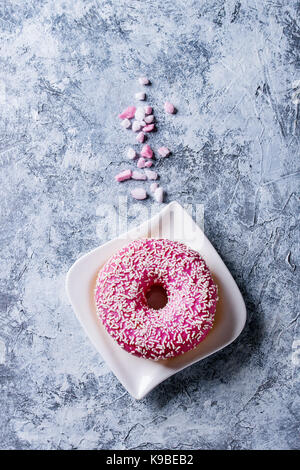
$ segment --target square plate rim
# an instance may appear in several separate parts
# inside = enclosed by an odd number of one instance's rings
[[[143,398],[154,388],[171,376],[223,349],[237,339],[243,330],[247,319],[247,315],[245,303],[241,293],[236,283],[227,267],[219,254],[213,246],[202,230],[183,206],[177,201],[172,201],[151,217],[138,225],[116,237],[111,239],[82,255],[71,265],[66,275],[65,286],[68,298],[70,302],[75,315],[88,338],[100,355],[123,386],[134,398],[138,400]],[[240,315],[244,317],[236,334],[228,341],[222,344],[211,352],[195,358],[189,362],[173,370],[170,367],[170,373],[150,386],[145,389],[142,393],[137,393],[126,381],[112,363],[104,345],[101,349],[98,343],[93,339],[82,317],[73,301],[72,286],[72,275],[76,274],[76,270],[81,264],[86,262],[89,258],[93,257],[96,252],[101,252],[107,247],[109,247],[121,240],[144,238],[145,237],[134,236],[142,226],[143,227],[168,213],[172,209],[179,210],[194,223],[203,237],[203,239],[209,248],[212,249],[226,274],[234,287],[235,293],[238,297],[237,301],[241,310]],[[136,358],[142,361],[150,361],[146,359]],[[91,273],[90,280],[93,277]],[[114,251],[118,251],[117,247]],[[132,358],[131,354],[129,357]]]

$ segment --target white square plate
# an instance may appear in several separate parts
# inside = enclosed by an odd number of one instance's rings
[[[233,278],[222,260],[203,232],[179,203],[173,201],[159,213],[139,226],[91,251],[77,260],[69,270],[66,280],[66,290],[76,316],[93,344],[119,380],[131,395],[137,399],[143,398],[157,385],[175,373],[193,364],[218,351],[228,345],[237,338],[243,329],[246,319],[246,308],[241,294]],[[197,348],[175,358],[155,362],[150,360],[136,357],[123,350],[107,333],[97,315],[94,300],[94,289],[98,271],[113,254],[134,239],[150,237],[156,238],[167,238],[183,242],[200,253],[207,263],[219,288],[219,300],[217,308],[215,323],[211,331],[205,339]]]

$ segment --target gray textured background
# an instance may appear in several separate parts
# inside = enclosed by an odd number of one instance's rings
[[[296,1],[220,0],[127,1],[123,0],[0,1],[1,54],[0,61],[1,262],[0,312],[0,448],[34,449],[132,449],[299,448],[299,398],[300,335],[298,326],[299,256],[299,110],[292,100],[292,82],[299,78],[300,11]],[[144,73],[153,81],[148,100],[156,106],[159,132],[150,138],[154,145],[167,144],[175,154],[158,164],[162,184],[168,192],[167,200],[205,204],[205,231],[235,277],[247,303],[248,321],[245,330],[234,344],[166,381],[139,403],[129,396],[93,349],[78,323],[67,300],[64,286],[65,274],[76,258],[109,238],[112,220],[106,202],[117,208],[119,195],[126,195],[132,183],[114,184],[113,174],[128,166],[122,155],[133,138],[131,133],[121,129],[116,114],[132,101],[133,94],[140,89],[135,79]],[[160,107],[168,97],[179,109],[177,116],[165,116]],[[139,206],[148,209],[157,205],[150,199]],[[144,217],[144,211],[131,217],[134,224]]]

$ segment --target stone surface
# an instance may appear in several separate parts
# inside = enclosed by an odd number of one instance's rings
[[[48,0],[2,2],[0,12],[1,49],[0,100],[1,223],[0,352],[0,447],[4,449],[241,449],[291,449],[299,447],[299,370],[300,356],[299,313],[299,109],[292,101],[292,83],[299,78],[299,6],[296,1],[220,0],[125,1],[69,0],[52,2]],[[204,205],[206,234],[220,253],[237,282],[245,298],[248,312],[247,326],[235,344],[169,379],[139,402],[129,396],[92,347],[78,323],[66,297],[64,283],[67,270],[78,257],[113,236],[116,222],[115,209],[123,207],[134,182],[116,183],[113,176],[128,167],[126,148],[136,145],[132,131],[121,130],[118,114],[134,101],[134,93],[142,91],[137,79],[144,74],[152,81],[147,90],[148,103],[154,106],[158,132],[148,138],[154,149],[166,144],[173,155],[154,164],[168,200]],[[156,204],[150,196],[144,203],[129,199],[130,223],[134,225],[145,219]],[[178,110],[176,116],[165,115],[162,104],[169,99]],[[126,223],[121,213],[118,228]]]

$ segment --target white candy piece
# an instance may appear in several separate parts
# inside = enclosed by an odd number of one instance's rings
[[[155,190],[154,194],[154,198],[158,203],[162,203],[163,201],[163,194],[164,196],[163,188],[159,187]]]
[[[134,170],[132,173],[131,178],[137,180],[146,180],[147,178],[145,174]]]
[[[155,182],[151,184],[150,186],[150,190],[153,194],[155,192],[158,187],[158,183]]]
[[[154,120],[154,115],[149,115],[145,117],[144,120],[147,124],[149,124],[153,122]]]
[[[145,173],[148,179],[151,180],[156,180],[158,176],[158,174],[154,171],[147,169],[145,169]]]
[[[144,101],[146,98],[146,94],[144,92],[140,92],[135,94],[135,99],[140,101]]]
[[[126,129],[128,129],[131,125],[131,123],[129,119],[125,119],[121,121],[121,126],[125,128]]]
[[[145,134],[143,132],[139,132],[139,133],[136,137],[136,141],[140,143],[143,143],[145,139]]]
[[[149,83],[149,79],[146,77],[140,77],[139,79],[139,83],[142,85],[148,85]]]
[[[146,191],[142,188],[136,188],[131,191],[131,193],[132,197],[138,200],[141,200],[146,199],[147,195]]]
[[[127,158],[131,160],[132,160],[137,157],[136,151],[132,148],[129,148],[127,151]]]
[[[135,115],[135,119],[138,121],[143,121],[145,117],[145,111],[143,107],[138,107],[136,110]]]
[[[140,122],[136,121],[134,121],[132,125],[132,130],[135,132],[137,132],[141,130],[142,126]]]

